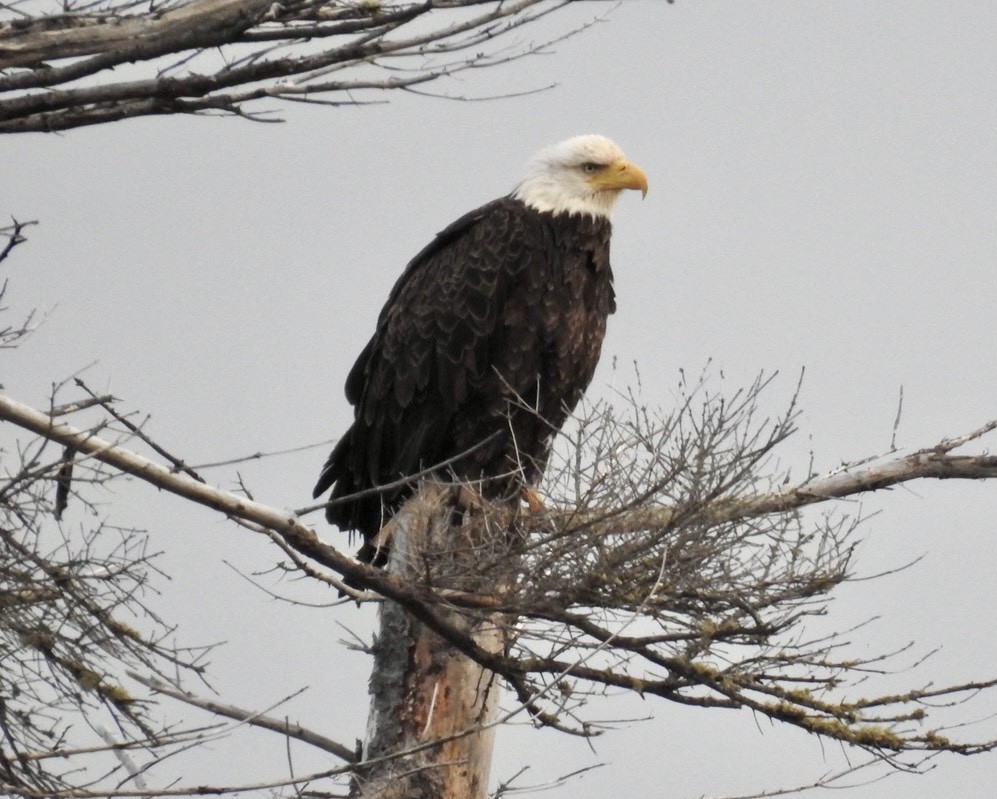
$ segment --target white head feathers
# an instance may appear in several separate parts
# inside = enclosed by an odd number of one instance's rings
[[[608,138],[598,135],[584,135],[574,137],[542,150],[533,158],[526,176],[511,195],[537,211],[555,213],[580,214],[608,218],[621,190],[634,189],[647,193],[647,180],[642,170],[626,160],[620,148]]]

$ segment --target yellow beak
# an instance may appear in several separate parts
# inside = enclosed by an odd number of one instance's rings
[[[618,191],[626,189],[641,190],[642,198],[646,196],[648,189],[647,177],[643,170],[635,164],[621,159],[606,166],[591,176],[589,181],[595,190],[611,190]]]

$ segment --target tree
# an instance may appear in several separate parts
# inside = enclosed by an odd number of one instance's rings
[[[362,98],[383,90],[415,90],[427,83],[468,70],[497,65],[541,50],[549,43],[501,45],[510,34],[566,6],[569,0],[517,0],[509,3],[478,0],[446,0],[442,2],[333,2],[309,0],[275,3],[270,0],[194,0],[179,4],[119,0],[97,6],[87,2],[60,3],[52,14],[14,2],[0,4],[0,133],[61,130],[148,115],[221,113],[235,114],[259,121],[280,121],[261,101],[281,100],[337,106],[373,102]]]
[[[483,661],[513,687],[525,685],[527,698],[533,702],[529,710],[539,722],[572,724],[587,734],[595,731],[586,707],[573,704],[584,699],[586,685],[593,686],[598,695],[601,686],[598,680],[587,683],[572,676],[577,672],[594,679],[596,672],[606,672],[615,684],[631,679],[624,689],[643,691],[654,697],[653,690],[670,688],[667,684],[648,684],[646,669],[639,669],[642,657],[646,663],[656,657],[665,664],[658,667],[664,673],[672,666],[681,678],[681,657],[692,651],[692,663],[731,670],[734,687],[756,688],[749,678],[752,668],[751,645],[762,645],[768,632],[777,626],[768,615],[762,614],[755,631],[712,629],[720,623],[704,614],[705,623],[697,627],[693,611],[704,612],[695,602],[719,601],[724,597],[697,595],[694,580],[686,596],[656,577],[675,564],[676,575],[688,580],[686,575],[696,573],[685,568],[702,564],[714,564],[713,577],[730,580],[736,590],[729,592],[730,614],[747,613],[741,599],[743,584],[732,580],[732,568],[754,562],[763,565],[759,553],[780,552],[778,527],[766,536],[760,522],[750,515],[751,503],[715,503],[709,508],[709,500],[719,497],[699,497],[689,508],[679,507],[677,513],[673,501],[684,496],[680,485],[662,499],[661,507],[628,506],[628,500],[639,496],[640,477],[657,473],[639,460],[623,461],[623,471],[617,482],[623,487],[616,498],[608,489],[614,482],[586,458],[580,459],[584,467],[592,466],[587,476],[583,469],[578,480],[551,475],[549,489],[553,499],[547,509],[556,517],[546,518],[505,520],[500,509],[463,509],[469,520],[468,535],[479,529],[472,523],[477,516],[490,519],[503,534],[490,537],[486,528],[481,536],[494,549],[493,558],[482,557],[482,566],[493,565],[501,591],[468,584],[466,571],[458,567],[452,576],[458,586],[440,590],[439,581],[448,576],[432,575],[433,582],[428,588],[423,583],[425,569],[419,573],[419,581],[387,579],[383,574],[363,574],[352,570],[354,567],[347,558],[339,563],[336,549],[323,547],[321,538],[315,541],[302,527],[298,545],[313,556],[312,560],[286,544],[295,540],[293,528],[272,539],[282,550],[287,574],[306,573],[310,582],[326,581],[337,586],[341,573],[396,599],[401,610],[409,609],[409,615],[424,619],[432,634],[438,629],[445,647],[448,639],[465,648],[471,669]],[[336,756],[344,764],[342,772],[327,768],[318,778],[302,779],[297,771],[295,780],[282,776],[274,782],[288,791],[305,783],[316,793],[331,783],[331,778],[352,770],[355,757],[350,749],[291,725],[268,707],[264,713],[206,700],[191,693],[193,678],[206,675],[205,658],[200,651],[173,645],[169,623],[158,630],[144,617],[140,606],[128,603],[143,597],[137,592],[140,586],[153,590],[158,580],[153,552],[143,548],[143,540],[157,542],[161,536],[143,539],[140,531],[116,530],[106,524],[100,532],[79,530],[62,537],[62,530],[54,527],[50,507],[54,516],[64,499],[76,510],[88,498],[94,502],[93,512],[98,514],[103,490],[121,480],[114,467],[101,467],[95,458],[78,454],[76,443],[68,447],[33,440],[18,447],[10,446],[4,460],[13,466],[3,496],[14,503],[10,507],[13,522],[4,527],[24,537],[10,539],[13,555],[5,561],[20,565],[23,562],[34,565],[13,572],[7,577],[12,587],[4,607],[21,611],[20,619],[14,618],[13,633],[4,643],[4,675],[12,673],[7,665],[16,661],[36,667],[19,679],[32,690],[16,690],[4,695],[6,720],[4,746],[15,745],[18,755],[7,758],[11,778],[28,784],[17,784],[18,792],[53,794],[60,784],[80,794],[80,786],[93,778],[97,763],[117,771],[109,779],[121,781],[121,792],[149,781],[161,788],[164,782],[156,782],[155,760],[185,746],[211,743],[212,730],[153,725],[154,719],[138,715],[139,711],[156,712],[152,697],[176,697],[181,702],[207,707],[221,716],[272,729],[282,736],[282,745],[292,740],[304,740]],[[634,443],[648,443],[648,462],[658,460],[658,467],[681,450],[681,429],[701,430],[718,442],[716,448],[700,449],[698,457],[677,457],[676,463],[684,463],[677,474],[692,476],[708,474],[706,466],[715,452],[730,456],[730,450],[723,447],[723,436],[702,425],[694,412],[681,423],[668,424],[674,410],[671,404],[662,412],[643,410],[643,401],[618,401],[603,413],[597,408],[579,421],[577,431],[563,444],[562,455],[585,450],[577,442],[593,444],[592,452],[611,463],[621,452],[643,454],[640,446],[633,450]],[[875,462],[859,463],[835,473],[833,481],[804,481],[804,491],[790,491],[788,500],[779,489],[779,470],[770,464],[758,464],[756,475],[760,478],[754,487],[771,501],[753,506],[765,524],[778,518],[764,512],[792,507],[813,498],[814,491],[843,496],[865,484],[883,488],[896,475],[989,477],[989,461],[975,457],[960,461],[953,450],[954,444],[971,445],[971,436],[945,440],[942,445],[902,457],[892,451]],[[184,460],[167,454],[161,445],[158,452],[149,441],[142,441],[145,431],[135,422],[135,415],[124,410],[124,402],[74,387],[71,382],[59,387],[59,400],[37,406],[46,410],[38,422],[46,432],[50,432],[52,416],[124,447],[139,450],[155,460],[171,464],[170,471],[183,471]],[[854,561],[847,536],[853,522],[846,519],[822,519],[820,523],[803,514],[799,522],[812,534],[799,536],[800,541],[781,549],[798,564],[781,573],[797,580],[804,587],[806,574],[800,576],[799,562],[810,568],[811,576],[821,576],[814,554],[824,557],[826,578],[815,582],[813,595],[802,599],[799,614],[820,614],[822,597],[844,568],[850,567]],[[532,612],[521,601],[528,594],[516,582],[511,589],[502,583],[511,557],[533,558],[528,564],[556,564],[540,575],[559,579],[551,589],[556,592],[559,586],[580,603],[592,603],[569,607],[575,617],[562,618],[565,608],[545,608],[552,618],[539,616],[543,603],[535,603]],[[521,645],[531,648],[527,658],[518,657],[524,653],[503,648],[499,654],[468,638],[467,630],[460,627],[462,621],[487,623],[493,613],[502,612],[499,622],[525,627]],[[792,711],[792,702],[809,702],[809,714],[822,740],[831,740],[848,727],[835,725],[834,711],[855,708],[820,697],[807,696],[806,689],[792,689],[783,711]],[[632,543],[639,550],[642,540],[650,553],[666,554],[654,561],[656,580],[642,586],[633,573],[643,576],[651,560],[637,562],[629,572],[622,570],[632,561],[612,556],[617,544]],[[68,745],[86,732],[85,719],[95,717],[90,711],[108,707],[116,721],[98,731],[96,743],[87,750],[74,752],[68,761]],[[757,532],[765,546],[749,546],[740,560],[730,554],[727,544],[735,545],[739,537],[733,533],[712,543],[708,532],[739,520],[741,533]],[[707,700],[731,699],[729,695],[715,691],[709,682],[678,683],[671,696],[697,705],[708,704]],[[680,411],[723,408],[714,401],[720,398],[711,394],[708,381],[702,388],[686,387],[685,396],[693,399],[674,403]],[[892,741],[874,721],[856,731],[862,733],[853,743],[869,747],[875,760]],[[932,725],[918,728],[919,702],[929,702],[934,713],[935,696],[907,692],[914,705],[907,725],[915,736]],[[238,491],[235,497],[208,491],[203,494],[205,501],[220,503],[234,511],[251,507]],[[848,674],[848,669],[862,665],[848,658],[846,648],[835,649],[828,644],[834,658],[843,657],[843,663],[827,662],[842,669],[830,678],[832,690],[842,686],[833,681]],[[685,600],[679,609],[636,603],[640,596],[658,598],[663,588],[671,597]],[[913,749],[885,759],[903,768],[913,758],[916,766],[920,751],[915,740]],[[525,552],[509,548],[509,539],[504,532],[510,525],[521,531],[526,542]],[[623,421],[622,434],[597,432],[600,419]],[[655,446],[668,438],[652,431],[670,429],[676,437],[677,451],[666,447],[659,453]],[[55,715],[50,708],[54,690],[67,714],[82,708],[86,716]],[[420,512],[402,518],[411,520],[414,531],[435,529]],[[934,751],[944,751],[953,741],[943,741],[941,734],[927,737],[923,748],[937,747]],[[266,508],[253,508],[263,514],[268,524],[286,522],[287,512],[274,513]],[[680,626],[670,642],[655,625],[654,615],[663,616],[663,627]],[[583,500],[576,505],[593,511],[592,518],[580,511],[569,510],[566,520],[556,518],[558,509],[574,509],[576,497]],[[73,637],[61,648],[52,646],[54,632],[72,631]],[[172,681],[178,681],[177,670],[189,675],[182,683],[184,691],[156,676],[157,669]],[[111,606],[128,621],[119,624],[100,609]],[[612,646],[625,645],[619,664],[609,660]],[[869,698],[871,681],[849,695]],[[558,668],[562,662],[572,667],[572,675],[543,671]],[[988,686],[987,680],[963,686],[971,693]],[[23,441],[9,423],[3,426],[13,442]],[[673,545],[655,550],[651,534]],[[868,672],[851,673],[876,674],[884,665],[879,661],[869,664]],[[776,656],[779,666],[786,663],[777,647],[762,653]],[[938,47],[948,46],[944,26],[939,28]],[[649,605],[651,616],[637,616],[631,610]],[[448,523],[442,526],[444,548],[451,539]],[[571,585],[575,576],[590,575],[585,593],[586,583]],[[108,532],[118,536],[119,547],[108,547]],[[608,602],[604,617],[597,615],[595,604]],[[884,699],[901,699],[903,695],[889,688]],[[527,702],[519,702],[516,709],[521,717],[527,714]],[[716,675],[713,682],[722,690],[732,688]],[[728,646],[747,655],[739,659],[723,649]],[[402,760],[391,758],[381,762],[405,768]],[[178,486],[193,493],[197,487],[181,480]],[[571,545],[578,542],[580,553],[591,553],[571,560],[575,551]],[[796,626],[786,625],[788,635],[807,619],[801,615]],[[953,270],[959,258],[945,259],[946,268]],[[27,326],[18,324],[8,331],[16,336]],[[17,727],[25,718],[36,722],[27,728]],[[137,680],[122,671],[131,664]],[[453,502],[447,494],[443,494],[444,510]],[[682,525],[700,525],[700,535]],[[112,592],[110,580],[125,580]],[[598,526],[599,521],[620,523],[621,526]],[[751,600],[746,607],[750,609],[759,596],[749,593]],[[191,791],[189,786],[173,786],[177,792]],[[937,597],[936,604],[946,606],[948,598]],[[176,111],[199,109],[177,104]],[[931,65],[931,60],[918,51],[918,58]],[[760,407],[766,408],[765,395],[759,394]],[[148,700],[143,686],[154,686]],[[830,711],[814,703],[823,698]],[[860,709],[869,714],[876,712],[871,705]],[[24,6],[8,5],[19,15]],[[407,768],[417,773],[431,773],[427,769]],[[532,587],[542,584],[531,573]],[[950,203],[952,198],[939,193],[940,200]],[[652,632],[646,634],[642,624],[650,623]],[[142,749],[143,737],[154,746]],[[274,535],[274,529],[263,528],[264,535]],[[637,583],[629,596],[625,586]],[[595,572],[586,571],[594,563],[600,566]],[[906,158],[901,142],[896,152]],[[39,584],[39,592],[23,587]],[[674,643],[675,651],[659,650]],[[964,119],[961,113],[950,114],[954,119]],[[133,614],[140,623],[127,623]],[[85,780],[79,769],[89,768]],[[440,520],[431,509],[428,518]],[[760,453],[768,437],[756,447]],[[424,498],[432,508],[432,494]],[[595,664],[588,674],[581,668]],[[881,43],[876,43],[876,53],[882,52]],[[588,709],[599,699],[592,696]],[[609,508],[614,515],[603,520]],[[705,681],[709,675],[692,675]],[[90,783],[96,790],[110,790]],[[580,461],[567,457],[576,467]],[[333,566],[320,568],[327,560]],[[831,547],[832,556],[821,546]],[[369,68],[363,63],[357,65],[362,70]],[[744,511],[747,515],[739,518],[737,512]],[[168,101],[161,108],[171,110]],[[855,720],[848,713],[846,723]],[[479,724],[470,729],[476,735]],[[18,68],[28,74],[30,67]],[[823,535],[820,531],[829,530],[831,535]],[[175,667],[170,658],[181,662]],[[117,73],[131,66],[118,67]],[[32,729],[39,734],[32,740]],[[32,780],[43,780],[32,787]],[[977,432],[985,435],[986,426]],[[12,406],[11,413],[22,410]],[[801,717],[804,728],[809,722]],[[697,518],[697,510],[706,518]],[[613,505],[620,498],[620,508]],[[564,678],[555,681],[556,673]],[[799,481],[786,483],[794,487]]]
[[[106,397],[86,392],[74,403],[40,411],[0,398],[0,418],[39,437],[22,446],[0,489],[7,564],[0,627],[23,673],[3,688],[3,787],[13,795],[203,794],[204,786],[146,786],[146,770],[173,750],[205,741],[205,729],[151,729],[146,704],[121,685],[130,678],[164,695],[305,742],[341,758],[343,766],[254,786],[210,786],[213,793],[268,787],[328,796],[334,781],[352,775],[358,796],[483,796],[488,751],[476,770],[466,766],[488,736],[496,683],[502,681],[518,700],[513,713],[578,736],[595,735],[585,709],[608,687],[704,708],[743,709],[864,751],[872,761],[913,768],[937,752],[979,753],[996,747],[997,741],[959,739],[933,722],[933,709],[995,686],[993,676],[948,686],[923,686],[877,694],[867,682],[891,655],[854,656],[841,635],[805,636],[805,619],[825,612],[828,594],[849,575],[855,521],[832,515],[816,521],[801,514],[804,507],[920,479],[989,479],[997,476],[997,457],[955,453],[997,429],[995,420],[968,434],[904,455],[894,452],[795,482],[771,469],[771,456],[794,430],[795,399],[778,419],[763,418],[760,403],[769,380],[763,379],[727,397],[712,393],[707,380],[683,383],[678,407],[660,413],[629,392],[614,406],[591,407],[568,429],[546,481],[547,508],[535,514],[481,504],[465,487],[429,482],[396,517],[391,574],[357,563],[324,541],[296,515],[208,486],[180,460],[152,442]],[[50,545],[47,516],[116,474],[128,474],[222,513],[274,542],[287,570],[347,591],[340,577],[367,588],[359,599],[385,598],[382,632],[375,646],[374,735],[361,763],[340,743],[265,714],[193,696],[170,669],[200,675],[200,652],[163,646],[162,631],[121,622],[121,614],[138,614],[139,589],[148,580],[142,538],[127,530],[108,554],[103,535]],[[104,745],[81,746],[64,713],[86,714],[96,706],[112,708],[119,730],[96,730]],[[83,430],[61,420],[87,406],[102,408],[103,419]],[[103,755],[119,758],[106,775],[80,769],[81,759]],[[106,437],[124,433],[153,454],[147,458]],[[9,230],[4,257],[23,240],[21,225]],[[472,701],[452,701],[461,674]],[[17,342],[28,325],[6,328],[4,342]]]

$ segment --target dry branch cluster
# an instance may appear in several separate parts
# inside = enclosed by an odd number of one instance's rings
[[[953,453],[997,428],[997,420],[959,438],[908,454],[891,453],[794,484],[772,467],[774,450],[794,431],[795,396],[784,413],[772,419],[761,413],[768,378],[727,396],[703,380],[680,385],[673,411],[657,413],[631,392],[581,412],[559,441],[547,472],[543,510],[487,506],[471,487],[428,483],[397,516],[392,560],[407,559],[398,575],[359,564],[320,537],[295,514],[212,488],[129,423],[106,398],[82,397],[75,405],[37,411],[0,395],[0,420],[38,436],[4,455],[0,488],[0,655],[0,786],[9,793],[32,796],[56,790],[111,792],[133,761],[111,758],[105,775],[56,758],[81,743],[65,732],[78,719],[104,741],[96,749],[143,747],[151,764],[173,745],[197,745],[198,731],[150,730],[138,703],[121,686],[124,675],[167,697],[304,742],[347,762],[324,772],[253,786],[211,786],[214,792],[324,785],[353,772],[361,784],[387,762],[389,775],[429,771],[414,754],[462,751],[457,744],[516,714],[576,735],[598,734],[602,694],[624,691],[702,707],[741,709],[864,749],[874,758],[910,767],[937,751],[972,753],[994,748],[995,740],[956,740],[929,717],[929,711],[995,685],[994,680],[876,694],[868,677],[887,668],[888,653],[851,657],[841,634],[809,631],[811,618],[825,613],[830,590],[848,578],[855,521],[801,512],[808,505],[921,478],[987,479],[997,477],[997,457]],[[270,536],[287,568],[342,589],[344,577],[368,590],[359,597],[386,600],[431,668],[395,675],[407,685],[420,681],[422,705],[409,695],[404,723],[429,739],[400,736],[401,750],[386,739],[359,765],[344,746],[315,731],[188,693],[178,683],[176,672],[198,673],[197,652],[175,651],[165,644],[168,627],[146,612],[142,598],[150,575],[144,536],[103,527],[75,530],[56,522],[62,496],[84,504],[88,490],[124,472]],[[477,670],[476,714],[455,725],[435,715],[438,674],[462,658]],[[511,689],[515,704],[493,721],[495,675]],[[97,404],[101,407],[98,423],[80,428],[67,422],[69,412]],[[5,347],[23,336],[26,324],[0,330]],[[405,530],[416,526],[428,537],[405,550]],[[1,259],[22,239],[20,227],[8,231]],[[115,725],[113,746],[103,739],[102,716]],[[150,453],[144,457],[114,441],[121,437]],[[202,792],[203,786],[172,786],[172,794]],[[468,783],[486,781],[486,770],[468,776]],[[392,643],[382,635],[374,654]]]
[[[993,429],[990,423],[972,435],[897,460],[902,465],[869,465],[791,486],[769,466],[773,449],[793,432],[795,397],[781,418],[762,418],[758,404],[769,379],[762,379],[729,397],[711,393],[703,383],[680,387],[675,411],[656,414],[631,393],[583,412],[562,439],[547,474],[548,505],[544,513],[513,516],[499,507],[460,512],[451,537],[423,552],[422,579],[446,603],[481,621],[497,610],[515,621],[504,658],[474,651],[468,638],[463,650],[503,676],[537,722],[579,734],[596,734],[599,708],[590,699],[614,688],[702,707],[743,709],[860,747],[887,759],[903,753],[942,750],[970,753],[993,748],[995,741],[957,742],[930,726],[928,706],[957,702],[994,681],[870,695],[869,673],[890,670],[890,652],[860,658],[843,656],[844,634],[809,633],[808,620],[826,613],[830,592],[848,578],[856,519],[801,513],[804,507],[818,500],[866,490],[923,472],[942,477],[950,464],[962,462],[964,476],[997,476],[997,459],[985,456],[959,459],[950,450]],[[466,595],[463,583],[485,574],[506,590]],[[468,560],[464,544],[449,553],[447,546],[475,539],[473,575],[453,571]],[[487,530],[486,536],[461,533],[464,528]],[[864,683],[860,700],[853,698],[857,683]]]
[[[0,791],[46,794],[128,774],[126,750],[156,741],[161,746],[175,740],[170,732],[150,727],[143,705],[122,686],[126,668],[153,674],[199,673],[201,651],[175,649],[171,629],[144,604],[156,571],[143,531],[115,528],[99,522],[72,528],[57,521],[68,476],[64,451],[42,436],[15,448],[0,448]],[[78,501],[112,477],[111,471],[95,460],[77,464],[72,491]],[[0,347],[13,347],[30,332],[30,321],[0,328]],[[8,243],[0,252],[0,263],[21,240],[22,224],[1,230]],[[75,406],[49,410],[52,417],[79,408]],[[96,509],[89,505],[87,516],[97,519]],[[0,306],[7,286],[0,287]],[[121,746],[118,758],[108,754]]]
[[[0,2],[0,132],[53,131],[146,115],[215,112],[241,115],[264,121],[276,121],[269,107],[256,108],[255,100],[281,100],[338,105],[371,102],[371,92],[413,88],[473,68],[496,65],[539,50],[543,44],[504,41],[514,32],[566,5],[568,0],[425,0],[421,2],[381,2],[374,0],[199,0],[138,2],[131,0],[71,0],[50,4],[40,0]]]

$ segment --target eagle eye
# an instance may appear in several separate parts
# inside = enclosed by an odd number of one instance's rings
[[[595,172],[601,169],[603,167],[599,164],[594,162],[584,162],[581,166],[582,171],[590,174]]]

